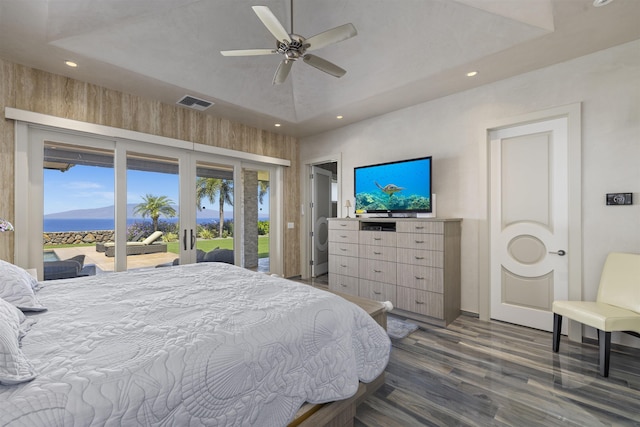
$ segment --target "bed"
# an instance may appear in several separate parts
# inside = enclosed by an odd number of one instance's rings
[[[364,310],[340,297],[310,286],[221,263],[200,263],[161,269],[151,269],[29,284],[37,289],[33,295],[11,296],[0,294],[0,318],[4,314],[3,325],[16,324],[10,334],[21,340],[21,349],[4,348],[0,338],[0,362],[14,368],[13,376],[0,372],[0,425],[33,426],[143,425],[160,426],[284,426],[291,422],[303,403],[325,403],[354,397],[361,385],[379,379],[387,364],[391,347],[387,333]],[[19,353],[11,362],[11,351]]]

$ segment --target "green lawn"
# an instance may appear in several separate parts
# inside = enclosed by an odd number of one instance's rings
[[[225,249],[233,249],[234,238],[217,238],[216,239],[204,240],[198,240],[197,245],[198,248],[206,252],[216,248]],[[258,236],[258,258],[264,258],[269,257],[269,236]],[[180,242],[169,242],[167,248],[169,252],[178,254]]]
[[[216,238],[216,239],[204,240],[198,240],[197,247],[206,252],[216,248],[227,249],[233,249],[234,238]],[[258,254],[259,258],[264,258],[269,257],[269,236],[258,236]],[[64,245],[57,245],[45,246],[44,249],[50,249],[85,246],[95,246],[95,242],[94,244],[80,244],[76,245],[72,244]],[[177,254],[179,253],[179,246],[180,242],[167,242],[167,247],[168,251]]]

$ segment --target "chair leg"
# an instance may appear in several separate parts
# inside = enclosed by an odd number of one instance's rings
[[[558,352],[559,350],[559,346],[561,334],[562,322],[562,316],[555,313],[554,312],[553,329],[553,345],[552,343],[553,352]]]
[[[610,352],[611,342],[611,332],[601,331],[603,330],[598,330],[599,348],[599,369],[600,375],[604,377],[608,377],[609,373]]]

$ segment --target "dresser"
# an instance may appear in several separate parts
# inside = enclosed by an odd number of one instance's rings
[[[339,219],[329,219],[329,289],[378,301],[391,301],[399,314],[423,320],[422,317],[445,326],[457,318],[460,312],[460,247],[461,219],[417,218],[371,218]]]

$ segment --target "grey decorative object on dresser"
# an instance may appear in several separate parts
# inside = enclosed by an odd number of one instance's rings
[[[457,318],[460,313],[460,249],[461,219],[421,218],[360,218],[352,219],[337,218],[329,220],[329,289],[380,301],[392,301],[396,311],[405,315],[445,326]]]

